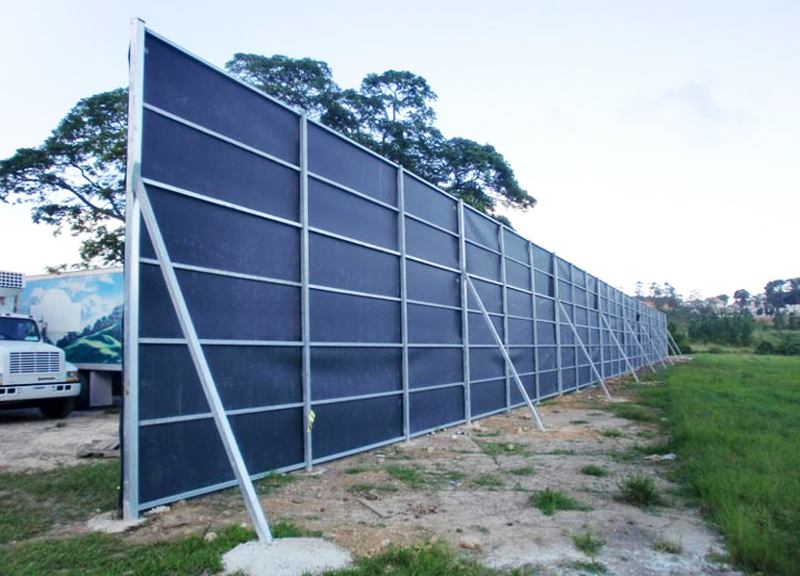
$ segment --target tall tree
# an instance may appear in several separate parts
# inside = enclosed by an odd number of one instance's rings
[[[784,304],[783,299],[783,289],[785,281],[781,279],[777,279],[768,282],[765,286],[765,295],[766,313],[771,314],[783,307]]]
[[[749,292],[745,289],[740,289],[735,291],[733,296],[734,298],[735,304],[740,314],[745,314],[749,309],[749,305],[751,300],[751,296]]]
[[[477,208],[507,223],[507,219],[495,213],[499,204],[525,211],[537,203],[518,183],[510,166],[493,146],[462,138],[445,139],[434,124],[436,115],[432,105],[438,97],[424,78],[407,71],[390,70],[380,74],[368,74],[357,89],[340,90],[333,80],[330,68],[323,61],[295,60],[281,56],[266,57],[247,54],[237,54],[225,67],[235,75],[329,126],[457,196]],[[312,85],[304,90],[303,81],[311,81]]]
[[[39,148],[21,148],[11,157],[0,161],[0,201],[31,204],[33,222],[55,225],[56,235],[65,231],[83,236],[80,255],[84,265],[121,263],[123,259],[124,223],[124,182],[126,150],[127,91],[122,88],[80,100]]]
[[[328,111],[331,101],[340,90],[334,81],[330,67],[324,62],[309,58],[293,59],[283,55],[274,55],[270,57],[253,54],[237,53],[225,66],[228,71],[239,78],[301,112],[305,113],[317,120]]]

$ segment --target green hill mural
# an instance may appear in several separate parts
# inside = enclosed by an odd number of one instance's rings
[[[107,316],[96,321],[93,326],[87,327],[79,334],[70,334],[59,340],[56,344],[60,348],[64,349],[67,361],[78,364],[94,363],[99,364],[120,364],[122,356],[122,328],[123,306],[118,306]]]

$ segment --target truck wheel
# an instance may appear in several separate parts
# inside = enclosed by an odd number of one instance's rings
[[[40,405],[40,411],[46,418],[57,419],[65,418],[73,409],[76,401],[76,397],[66,397],[57,399],[47,400]]]

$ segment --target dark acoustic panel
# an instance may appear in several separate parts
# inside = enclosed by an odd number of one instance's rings
[[[538,367],[541,371],[557,369],[557,348],[553,347],[544,347],[540,346],[538,349]]]
[[[469,340],[470,344],[489,344],[496,345],[494,338],[484,316],[479,313],[470,312],[468,319]],[[495,329],[500,338],[504,339],[503,317],[492,315],[490,318]]]
[[[308,159],[310,172],[333,181],[392,206],[397,207],[397,180],[396,169],[388,162],[329,131],[319,126],[308,124]]]
[[[537,320],[555,321],[555,304],[553,300],[539,296],[536,296],[536,314]]]
[[[400,390],[402,386],[401,375],[402,350],[396,348],[338,348],[312,348],[311,356],[312,400],[316,401]]]
[[[532,299],[531,294],[517,291],[512,288],[507,288],[507,310],[509,315],[526,317],[527,318],[532,318],[533,311],[532,308]]]
[[[535,379],[535,375],[528,375],[526,376],[521,376],[520,379],[530,399],[534,399],[537,398]],[[512,382],[510,389],[511,405],[516,405],[524,403],[525,401],[516,383]]]
[[[531,347],[513,347],[509,349],[509,355],[514,366],[518,374],[524,374],[532,372],[535,370],[535,363],[534,359],[535,353],[535,349]]]
[[[409,348],[409,384],[411,388],[416,388],[455,383],[463,381],[463,348]]]
[[[392,250],[398,250],[398,234],[397,213],[393,210],[351,194],[339,188],[311,178],[309,182],[309,218],[310,226],[357,240]]]
[[[207,274],[190,271],[178,270],[177,277],[190,310],[198,334],[201,338],[222,339],[283,340],[297,340],[300,336],[300,288]],[[141,267],[141,296],[142,306],[147,308],[147,314],[142,317],[140,324],[141,337],[182,337],[159,267],[146,265]],[[220,297],[225,294],[226,306],[220,306]]]
[[[559,279],[565,281],[570,282],[571,278],[571,272],[570,263],[556,256],[557,272]]]
[[[408,299],[444,305],[461,307],[461,286],[460,275],[443,269],[413,261],[407,261],[407,289]]]
[[[477,416],[502,409],[506,406],[506,383],[504,379],[486,382],[476,383],[471,386],[471,401],[472,415]]]
[[[559,279],[557,283],[558,295],[559,300],[563,302],[573,302],[572,293],[572,286],[567,282]]]
[[[576,372],[575,368],[570,366],[566,367],[562,367],[562,386],[564,390],[568,390],[573,389],[577,387],[577,383]]]
[[[530,344],[534,344],[534,329],[533,322],[525,320],[510,318],[508,321],[508,343],[513,345]]]
[[[144,263],[139,265],[139,273],[140,291],[139,304],[147,311],[139,317],[139,335],[144,338],[181,338],[183,334],[166,288],[161,270],[158,266]]]
[[[564,368],[571,367],[575,366],[575,352],[573,348],[561,348],[561,367]]]
[[[490,280],[501,281],[501,257],[497,254],[472,244],[466,244],[467,266],[467,272]]]
[[[300,145],[300,132],[297,114],[260,95],[254,90],[232,80],[224,74],[207,66],[165,42],[148,34],[145,41],[147,52],[144,80],[144,99],[146,103],[261,151],[296,165],[299,163]]]
[[[402,395],[393,395],[380,397],[339,403],[319,405],[314,408],[316,415],[313,438],[315,458],[320,458],[399,438],[403,435]]]
[[[505,376],[505,362],[502,353],[496,348],[479,348],[471,347],[469,352],[470,368],[470,376],[471,380],[479,380]]]
[[[503,313],[503,305],[502,286],[492,283],[482,281],[474,278],[472,282],[481,299],[484,307],[489,313]],[[468,290],[468,294],[469,310],[479,312],[480,308],[472,290]]]
[[[208,203],[151,187],[148,192],[159,221],[166,225],[161,229],[165,244],[174,262],[240,273],[293,281],[299,281],[300,230],[295,227],[229,209],[221,209]],[[146,257],[155,257],[154,253],[142,253]],[[254,237],[261,240],[257,243],[253,242]]]
[[[145,125],[143,147],[143,177],[153,179],[168,185],[195,192],[214,199],[267,213],[294,221],[299,221],[299,171],[212,136],[203,134],[183,124],[150,111],[145,111]]]
[[[464,407],[464,390],[461,385],[412,393],[410,399],[410,425],[412,433],[421,432],[457,422],[463,421],[465,412]]]
[[[452,232],[458,233],[458,204],[454,199],[411,176],[406,173],[403,178],[404,188],[405,208],[407,212]]]
[[[371,342],[376,343],[399,342],[401,338],[400,321],[400,306],[398,302],[311,289],[310,294],[310,317],[311,339],[315,341],[340,342]]]
[[[457,344],[462,342],[461,332],[462,328],[462,313],[459,311],[422,305],[408,304],[409,343],[414,344]]]
[[[506,280],[508,285],[526,290],[531,291],[531,270],[527,267],[510,260],[506,259]]]
[[[553,277],[537,270],[534,275],[535,292],[539,294],[550,296],[554,296],[554,289],[555,283]]]
[[[533,245],[534,267],[538,270],[549,274],[553,274],[553,255],[545,250],[534,244]]]
[[[464,213],[465,221],[465,235],[467,239],[477,243],[496,252],[500,252],[499,233],[499,228],[496,222],[472,210],[465,207]]]
[[[586,273],[578,268],[573,267],[572,272],[572,279],[573,283],[578,287],[585,288],[586,286]]]
[[[413,256],[454,269],[459,269],[459,239],[434,228],[406,217],[406,245],[408,255]]]
[[[139,433],[140,496],[143,503],[173,498],[175,494],[207,489],[219,483],[232,481],[234,477],[215,424],[210,418],[183,421],[165,425],[142,426]],[[229,417],[230,421],[248,470],[272,470],[299,464],[303,459],[303,430],[302,409],[283,410],[243,414]]]
[[[553,371],[545,372],[544,371],[539,373],[539,387],[540,397],[546,397],[558,393],[558,372],[554,370]],[[540,370],[544,370],[543,366]]]
[[[326,236],[311,233],[310,238],[310,280],[311,284],[379,295],[399,297],[399,257]]]
[[[505,227],[503,231],[504,236],[505,250],[505,255],[525,264],[530,264],[529,259],[529,242],[525,239],[510,231]]]

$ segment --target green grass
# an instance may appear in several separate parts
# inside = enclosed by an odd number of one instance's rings
[[[537,573],[536,569],[522,568],[507,570],[501,570],[488,568],[471,559],[460,558],[442,544],[400,548],[391,548],[378,556],[359,558],[353,568],[339,571],[326,572],[324,576],[375,576],[387,574],[394,576],[529,576]]]
[[[585,465],[581,470],[582,474],[599,477],[603,477],[608,476],[610,472],[607,468],[597,465],[591,464],[593,465]]]
[[[270,474],[254,483],[256,490],[259,494],[267,495],[279,490],[289,484],[295,481],[296,477],[295,475],[287,474],[280,474],[270,473]]]
[[[633,473],[620,481],[618,484],[619,491],[618,500],[630,504],[641,507],[655,506],[663,504],[663,500],[656,487],[653,478],[641,473]]]
[[[678,555],[683,551],[682,546],[678,543],[664,540],[653,543],[652,548],[655,551],[662,552],[670,554]]]
[[[495,489],[499,488],[503,486],[503,481],[498,477],[492,474],[488,473],[484,473],[474,478],[472,482],[474,486],[480,487],[484,488]]]
[[[677,455],[678,478],[695,493],[706,513],[718,524],[737,567],[771,574],[800,575],[800,358],[726,354],[722,355],[697,355],[692,363],[676,366],[665,374],[666,385],[644,389],[642,398],[648,405],[662,408],[673,427],[673,441]]]
[[[390,484],[381,484],[360,483],[351,485],[347,489],[348,492],[357,496],[363,496],[376,493],[383,494],[390,494],[398,492],[398,488]]]
[[[613,412],[615,416],[634,421],[650,423],[659,423],[661,418],[651,409],[642,405],[627,403],[609,403],[604,405]]]
[[[239,544],[256,538],[252,531],[233,525],[220,533],[218,538],[209,543],[205,542],[202,535],[176,540],[144,545],[128,545],[121,537],[102,534],[91,534],[73,537],[28,542],[15,546],[4,547],[0,559],[2,573],[20,576],[48,574],[92,575],[97,574],[143,576],[166,574],[204,574],[215,573],[221,570],[221,554]]]
[[[587,424],[590,422],[589,421],[581,419],[577,419],[579,420],[573,420],[569,422],[572,425],[580,425]]]
[[[609,574],[608,568],[603,564],[595,560],[591,561],[570,561],[565,563],[565,567],[570,568],[573,570],[577,570],[580,574],[601,575]]]
[[[595,535],[592,531],[587,529],[583,533],[572,535],[572,541],[575,548],[589,556],[596,556],[602,548],[607,542],[604,537]]]
[[[529,452],[523,444],[497,441],[488,441],[474,440],[475,442],[483,453],[491,457],[495,458],[499,456],[528,456]]]
[[[56,524],[85,520],[98,513],[113,510],[117,507],[117,488],[119,484],[119,460],[108,460],[94,463],[58,468],[52,470],[20,473],[0,473],[0,545],[13,540],[22,540],[44,533]]]
[[[509,472],[514,475],[519,476],[532,476],[536,474],[534,467],[526,466],[528,467],[523,467],[510,470]]]
[[[427,488],[437,489],[442,487],[445,483],[454,482],[462,479],[466,476],[462,472],[450,470],[430,470],[417,466],[387,465],[385,469],[386,473],[392,478],[401,481],[409,487],[415,490]]]
[[[361,467],[353,467],[345,469],[345,474],[350,475],[357,475],[362,473],[366,471],[368,469]]]
[[[528,501],[528,505],[538,508],[544,514],[548,516],[554,515],[558,511],[567,511],[572,510],[587,511],[591,509],[569,496],[559,491],[548,489],[536,491],[529,496]]]
[[[620,430],[613,428],[609,429],[608,429],[601,431],[601,435],[611,438],[618,438],[622,436],[623,434]]]
[[[304,529],[298,525],[291,519],[280,518],[273,520],[270,524],[270,529],[273,537],[278,538],[318,537],[322,537],[322,531]]]

